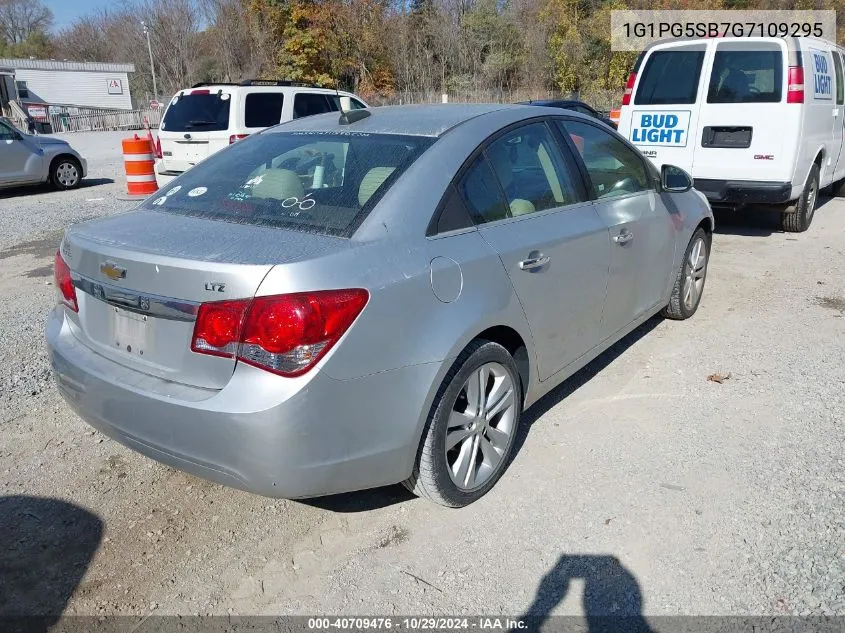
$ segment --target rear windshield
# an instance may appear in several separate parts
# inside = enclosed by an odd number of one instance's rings
[[[704,54],[704,47],[689,48],[655,51],[650,55],[641,76],[634,101],[638,105],[679,104],[692,104],[696,102],[698,85]]]
[[[194,93],[173,97],[160,126],[162,130],[175,132],[202,131],[217,131],[228,130],[231,98],[227,93],[201,94]]]
[[[144,208],[173,213],[254,225],[260,225],[348,237],[397,178],[435,139],[427,137],[358,133],[274,132],[255,135],[212,156],[187,172],[144,204]]]
[[[777,44],[762,43],[755,43],[753,49],[746,45],[741,47],[736,44],[720,44],[717,48],[714,60],[708,92],[707,103],[773,103],[781,101],[783,62],[783,51]]]

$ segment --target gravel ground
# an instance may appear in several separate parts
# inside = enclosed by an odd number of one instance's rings
[[[138,456],[87,427],[66,408],[51,382],[42,337],[45,316],[55,300],[50,280],[52,258],[64,227],[81,219],[126,211],[133,204],[115,199],[123,190],[118,134],[71,135],[70,139],[90,161],[90,184],[77,191],[17,190],[0,194],[0,327],[7,352],[0,374],[0,549],[0,584],[15,588],[0,596],[0,612],[92,614],[297,613],[428,613],[696,615],[845,614],[845,488],[843,414],[845,410],[845,201],[825,201],[807,234],[790,236],[767,228],[763,218],[721,216],[703,303],[695,319],[681,323],[653,319],[528,411],[517,458],[492,493],[466,510],[448,510],[411,498],[400,486],[304,502],[268,499],[210,484]],[[721,383],[706,380],[715,372],[728,377]],[[47,578],[52,591],[36,590]]]

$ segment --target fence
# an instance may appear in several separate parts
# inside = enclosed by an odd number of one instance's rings
[[[583,101],[600,111],[606,112],[619,107],[622,97],[622,90],[605,90],[583,91],[579,93],[551,93],[540,90],[520,89],[511,90],[481,89],[472,88],[463,90],[452,90],[445,93],[448,103],[512,103],[544,99],[573,99]],[[444,94],[439,91],[397,91],[393,96],[381,98],[377,97],[368,100],[371,105],[388,105],[422,104],[442,103]]]
[[[126,111],[87,109],[89,108],[67,108],[65,112],[51,112],[50,121],[53,133],[66,132],[119,130],[138,130],[144,128],[144,119],[147,119],[151,128],[158,128],[164,110],[158,109],[141,109]]]

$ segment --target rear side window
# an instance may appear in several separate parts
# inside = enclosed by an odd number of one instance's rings
[[[320,114],[335,111],[339,109],[326,95],[317,93],[297,93],[294,99],[294,119],[298,118]]]
[[[227,93],[205,93],[186,94],[174,97],[167,110],[160,126],[161,130],[176,132],[187,132],[194,131],[199,132],[228,130],[229,125],[229,118],[231,98]]]
[[[698,85],[705,51],[703,47],[687,47],[687,48],[656,51],[649,56],[639,82],[634,102],[638,105],[683,104],[692,104],[696,102]]]
[[[511,215],[518,216],[575,203],[580,199],[569,171],[565,169],[549,130],[544,123],[535,123],[519,127],[492,142],[486,152],[506,197]]]
[[[213,155],[184,174],[172,185],[144,203],[144,208],[165,212],[249,224],[283,228],[348,237],[399,176],[435,139],[425,137],[360,133],[352,134],[335,134],[319,132],[280,132],[255,135]]]
[[[843,67],[839,51],[834,51],[832,52],[835,73],[836,87],[836,103],[839,105],[845,103],[845,86],[843,86]]]
[[[281,115],[284,95],[279,92],[272,92],[268,93],[253,93],[247,94],[245,101],[245,127],[251,128],[268,127],[279,124],[281,120]]]
[[[752,45],[744,45],[733,43],[719,44],[716,50],[708,91],[707,103],[776,103],[781,101],[783,74],[783,52],[779,45],[760,42]]]

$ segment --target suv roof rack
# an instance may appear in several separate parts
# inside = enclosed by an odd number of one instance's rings
[[[222,85],[230,85],[235,86],[240,84],[228,82],[199,82],[190,87],[195,88],[211,86]]]
[[[246,86],[278,86],[301,87],[317,88],[318,86],[311,84],[300,82],[295,82],[291,80],[263,79],[249,79],[243,81],[237,85]]]

